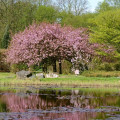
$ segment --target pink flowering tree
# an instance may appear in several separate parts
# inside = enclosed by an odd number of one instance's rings
[[[89,43],[87,29],[83,28],[75,29],[71,27],[62,27],[58,24],[49,24],[44,23],[40,24],[34,24],[25,29],[23,32],[20,32],[16,34],[12,37],[12,40],[8,49],[7,56],[7,61],[12,64],[24,63],[28,65],[30,68],[30,66],[38,64],[38,65],[41,63],[46,64],[47,61],[52,61],[49,63],[53,65],[53,71],[56,72],[56,61],[59,61],[59,73],[62,73],[61,64],[61,60],[65,59],[73,63],[74,66],[80,63],[85,64],[89,62],[94,53],[95,44],[93,44]]]
[[[79,66],[80,64],[83,69],[87,63],[88,64],[93,56],[95,55],[95,49],[96,45],[95,44],[91,44],[89,41],[89,36],[88,29],[84,28],[80,28],[76,29],[68,27],[67,27],[65,28],[64,29],[64,33],[65,33],[68,40],[69,42],[70,40],[70,44],[74,52],[73,53],[71,60],[74,69],[78,69],[81,67]]]

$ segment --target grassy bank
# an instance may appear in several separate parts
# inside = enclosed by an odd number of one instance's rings
[[[37,79],[39,78],[29,79],[21,80],[17,78],[16,78],[15,74],[9,73],[0,73],[0,85],[50,85],[67,86],[71,86],[75,87],[79,86],[92,87],[120,87],[120,78],[118,77],[87,77],[83,76],[67,75],[62,75],[58,78],[51,78]]]
[[[120,77],[120,71],[106,71],[108,72],[104,71],[86,71],[82,73],[83,76],[90,77]]]

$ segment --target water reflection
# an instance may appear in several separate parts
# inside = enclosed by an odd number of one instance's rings
[[[3,112],[10,113],[12,114],[6,114],[9,118],[12,117],[12,119],[16,119],[33,120],[47,119],[48,120],[58,119],[73,120],[88,120],[93,118],[97,119],[100,118],[105,119],[106,117],[105,112],[101,113],[101,108],[100,110],[98,109],[102,106],[114,106],[119,107],[120,105],[120,101],[119,94],[107,93],[86,92],[81,90],[59,90],[45,89],[41,89],[36,91],[29,90],[29,91],[24,89],[20,90],[18,88],[15,93],[11,92],[10,91],[0,95],[0,112],[2,113],[0,116],[4,116]],[[17,113],[13,115],[12,113]]]

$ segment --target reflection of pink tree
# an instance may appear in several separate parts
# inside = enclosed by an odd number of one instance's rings
[[[62,113],[48,113],[43,116],[45,117],[33,117],[29,119],[19,119],[22,120],[42,120],[40,119],[44,120],[46,117],[47,119],[48,120],[61,118],[64,118],[66,120],[88,120],[94,118],[96,118],[97,114],[98,113],[93,113],[83,112],[85,113],[81,112],[74,112],[72,113],[66,112]]]
[[[30,96],[22,97],[15,95],[9,95],[11,96],[7,95],[6,98],[7,103],[8,105],[8,109],[13,112],[24,112],[28,109],[45,109],[50,106],[53,106],[54,104],[55,103],[48,102],[48,103],[44,100],[43,100],[39,97],[35,95],[34,97],[34,95]]]
[[[72,95],[70,96],[70,100],[64,97],[52,98],[51,97],[49,98],[43,97],[42,99],[42,97],[37,95],[27,96],[22,97],[17,95],[11,94],[13,95],[6,95],[8,96],[4,95],[3,99],[4,98],[7,104],[9,110],[13,112],[24,112],[28,109],[33,109],[33,110],[37,109],[42,110],[50,109],[52,107],[67,107],[69,108],[71,106],[78,107],[82,108],[93,109],[97,107],[99,107],[99,105],[97,101],[96,103],[94,99],[94,105],[92,102],[93,100],[91,99],[87,99],[83,96],[76,97]]]
[[[91,106],[88,99],[81,99],[79,96],[79,98],[77,97],[75,98],[71,96],[70,100],[64,98],[62,99],[58,99],[54,100],[44,99],[36,95],[29,96],[23,97],[22,97],[15,95],[8,95],[5,97],[8,107],[8,109],[13,112],[24,112],[28,109],[48,109],[52,107],[63,106],[69,107],[70,105],[70,104],[75,107],[88,108],[93,108],[92,104]]]
[[[65,112],[63,113],[55,114],[57,113],[52,113],[48,114],[50,113],[46,114],[46,116],[50,116],[51,119],[60,118],[65,118],[65,120],[88,120],[92,118],[95,118],[97,115],[97,113],[89,113],[85,112],[87,113],[83,112],[72,112],[74,113],[67,112]]]
[[[64,106],[68,104],[69,100],[61,100],[63,101],[59,100],[57,102],[57,98],[55,102],[54,98],[53,101],[50,97],[50,100],[46,98],[47,99],[42,99],[44,98],[37,96],[39,95],[35,95],[23,97],[18,96],[13,94],[14,95],[8,95],[6,96],[5,94],[4,98],[7,103],[8,107],[9,110],[13,112],[24,112],[28,109],[34,109],[32,110],[37,109],[41,109],[45,110],[51,108],[51,107]]]
[[[46,110],[52,107],[59,106],[65,106],[65,104],[69,101],[65,101],[65,99],[64,99],[58,102],[60,103],[58,106],[57,102],[48,100],[47,99],[43,99],[39,96],[35,95],[29,96],[25,96],[23,97],[12,94],[10,95],[3,95],[2,99],[7,103],[8,109],[12,112],[23,112],[23,113],[27,111],[27,109],[31,109],[31,110],[34,114],[34,110],[39,109],[38,111],[42,109]],[[29,119],[27,119],[27,120],[37,120],[42,119],[46,117],[51,118],[49,119],[64,118],[67,120],[87,120],[91,118],[95,118],[97,115],[97,113],[81,112],[73,112],[61,111],[59,114],[59,110],[57,114],[57,112],[52,112],[44,113],[44,115],[43,116],[39,116],[38,118],[38,116],[33,114],[33,116]],[[83,97],[84,98],[78,98],[73,100],[72,103],[75,107],[92,108],[93,108],[93,107],[90,103],[90,102]],[[79,103],[85,103],[85,106],[81,106],[83,105]],[[95,102],[96,105],[94,107],[98,105],[97,104],[97,102],[96,104]],[[69,106],[66,106],[68,108],[69,110]],[[26,120],[26,119],[21,119],[22,120]],[[71,98],[72,100],[72,95]]]

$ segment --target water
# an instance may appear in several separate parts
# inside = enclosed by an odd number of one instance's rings
[[[0,120],[120,120],[120,90],[117,88],[65,88],[58,88],[42,86],[36,86],[38,87],[32,86],[28,86],[26,87],[1,87],[0,90]]]

